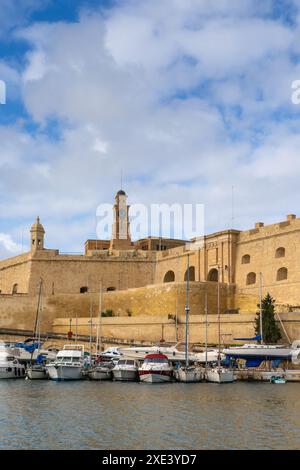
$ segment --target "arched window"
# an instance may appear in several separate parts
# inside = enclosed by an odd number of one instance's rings
[[[249,264],[250,262],[250,255],[248,254],[246,254],[242,256],[242,264]]]
[[[108,293],[110,291],[115,291],[116,289],[116,287],[110,286],[112,287],[108,287],[107,289]]]
[[[276,280],[279,281],[286,280],[288,277],[288,269],[284,267],[283,267],[279,269],[278,268]]]
[[[18,293],[18,284],[17,283],[13,285],[12,291],[12,295],[13,295]]]
[[[189,280],[191,281],[195,281],[195,268],[194,266],[190,266],[189,269]],[[187,279],[187,275],[188,271],[186,270],[184,277],[184,281],[188,280]]]
[[[164,281],[163,282],[165,283],[170,282],[174,282],[175,280],[175,273],[171,270],[167,272],[164,277]]]
[[[248,285],[255,284],[256,282],[256,273],[252,272],[251,272],[247,274],[246,283]]]
[[[88,287],[86,286],[84,286],[80,288],[80,293],[87,293],[88,291]]]
[[[284,247],[280,247],[276,249],[275,254],[275,258],[280,258],[285,257],[285,249]]]
[[[208,274],[207,279],[208,281],[217,282],[218,282],[218,270],[214,268],[210,270]]]

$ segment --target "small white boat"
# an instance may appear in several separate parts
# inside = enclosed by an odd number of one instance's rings
[[[46,368],[50,379],[58,381],[71,380],[78,380],[83,379],[84,355],[84,345],[65,345],[62,350],[58,351],[56,358],[52,363],[46,364]]]
[[[205,377],[207,382],[220,383],[230,383],[235,381],[234,371],[232,370],[220,367],[216,367],[214,368],[210,368],[206,370]]]
[[[185,367],[187,366],[182,366],[175,370],[174,373],[175,377],[177,381],[187,383],[200,382],[204,379],[204,374],[203,369],[197,366],[189,365],[191,366]]]
[[[142,365],[138,370],[140,382],[155,383],[171,382],[173,379],[173,368],[169,361],[167,356],[163,354],[159,353],[155,353],[146,355],[144,361]]]
[[[34,364],[31,366],[27,367],[26,372],[26,378],[30,379],[31,380],[40,380],[44,379],[44,380],[49,378],[47,371],[46,366],[42,364]]]
[[[112,360],[116,363],[123,355],[123,353],[118,349],[120,348],[111,347],[109,348],[108,348],[104,351],[100,353],[99,352],[99,357],[103,360]]]
[[[132,359],[128,359],[124,358],[125,359],[120,359],[113,369],[112,371],[114,380],[119,381],[137,381],[139,376],[138,373],[139,364],[138,361]]]
[[[99,362],[101,363],[95,365],[88,370],[87,374],[89,379],[92,380],[96,380],[100,381],[107,380],[112,380],[113,376],[112,375],[112,369],[114,365],[112,362],[106,361],[108,362]]]
[[[284,375],[280,376],[275,375],[271,377],[270,382],[270,383],[275,384],[282,384],[286,383],[286,380],[284,376],[282,376]]]
[[[24,378],[25,374],[25,366],[18,361],[11,353],[9,349],[1,348],[0,351],[0,379],[23,378]]]

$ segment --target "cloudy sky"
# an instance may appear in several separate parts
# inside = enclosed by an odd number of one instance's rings
[[[300,106],[291,103],[292,81],[300,78],[300,0],[20,0],[0,0],[0,77],[7,85],[6,104],[0,107],[0,257],[12,256],[27,248],[29,226],[39,214],[46,230],[46,246],[69,252],[81,252],[86,238],[96,238],[96,211],[99,204],[111,202],[120,185],[120,173],[123,168],[124,188],[129,195],[129,203],[205,203],[205,229],[207,233],[232,227],[232,186],[234,197],[233,226],[238,229],[248,229],[257,221],[272,223],[284,219],[287,213],[300,213]]]

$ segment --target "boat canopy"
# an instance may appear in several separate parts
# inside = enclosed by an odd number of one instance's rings
[[[166,355],[159,353],[151,353],[153,354],[148,354],[145,356],[145,360],[148,359],[156,359],[162,361],[160,360],[164,360],[168,361],[168,357]]]

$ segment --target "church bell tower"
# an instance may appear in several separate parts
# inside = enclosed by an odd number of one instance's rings
[[[118,192],[115,197],[115,202],[113,210],[113,217],[112,236],[110,244],[110,249],[121,250],[128,250],[132,249],[131,242],[129,222],[129,207],[131,207],[127,205],[127,196],[125,192],[121,188]]]
[[[40,218],[38,216],[36,220],[36,221],[32,226],[30,230],[31,238],[31,251],[34,252],[45,249],[44,248],[44,239],[45,231],[43,226],[40,222]]]

